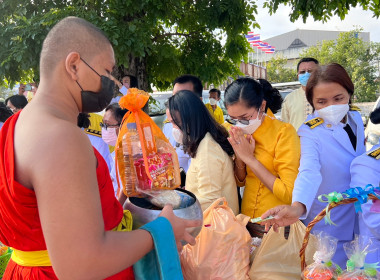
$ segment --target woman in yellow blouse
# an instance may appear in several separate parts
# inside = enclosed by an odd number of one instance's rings
[[[203,211],[209,206],[218,198],[225,197],[229,206],[235,214],[238,214],[239,209],[232,157],[234,152],[227,138],[229,133],[220,125],[215,120],[210,114],[198,96],[191,92],[183,90],[178,92],[169,99],[167,113],[167,118],[173,125],[173,137],[179,143],[183,144],[184,151],[192,157],[191,162],[186,175],[186,183],[185,188],[195,194],[201,205]]]
[[[246,185],[242,201],[242,213],[253,218],[259,217],[270,208],[283,204],[291,204],[294,182],[297,177],[300,157],[300,141],[295,129],[292,125],[277,120],[273,114],[281,108],[282,98],[278,91],[272,87],[265,79],[257,81],[250,78],[240,78],[229,85],[225,92],[225,101],[227,110],[230,117],[228,121],[233,125],[230,130],[230,136],[229,140],[234,150],[236,156],[234,164],[235,179],[240,187]],[[261,237],[265,231],[264,226],[249,223],[247,227],[252,236]]]

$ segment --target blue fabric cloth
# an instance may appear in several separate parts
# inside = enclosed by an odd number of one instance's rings
[[[155,248],[133,266],[136,280],[182,280],[183,278],[179,257],[173,231],[170,223],[165,217],[160,217],[155,220],[141,227],[141,229],[147,230],[152,236]]]

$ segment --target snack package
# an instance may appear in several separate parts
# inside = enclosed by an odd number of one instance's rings
[[[365,236],[356,235],[354,240],[343,245],[346,254],[349,259],[347,262],[347,270],[337,277],[338,280],[372,280],[379,279],[376,274],[378,274],[376,269],[378,268],[377,263],[373,264],[369,264],[365,263],[365,259],[367,254],[373,250],[369,248],[371,247],[372,242],[370,238]]]
[[[127,196],[146,196],[146,193],[153,192],[157,195],[157,191],[164,190],[171,190],[180,186],[180,172],[177,154],[158,126],[154,122],[142,109],[149,99],[149,94],[135,88],[128,89],[128,94],[122,97],[119,102],[121,107],[130,110],[123,118],[115,150],[115,157],[117,169],[119,173],[123,192]]]
[[[304,279],[309,280],[316,279],[323,280],[327,280],[334,279],[334,272],[335,268],[331,260],[335,253],[337,246],[338,239],[327,234],[323,232],[316,232],[317,244],[317,250],[313,257],[314,262],[306,267],[302,275]]]

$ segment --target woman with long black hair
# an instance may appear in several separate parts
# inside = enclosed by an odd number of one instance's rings
[[[192,92],[183,90],[178,92],[169,99],[167,113],[168,120],[173,123],[173,136],[177,142],[183,144],[184,151],[192,157],[190,166],[187,173],[186,182],[186,189],[194,193],[202,206],[202,210],[205,210],[212,202],[221,197],[225,197],[230,208],[238,215],[239,210],[235,179],[234,180],[233,164],[232,157],[234,153],[232,148],[227,139],[228,133],[225,129],[216,122],[198,96]]]

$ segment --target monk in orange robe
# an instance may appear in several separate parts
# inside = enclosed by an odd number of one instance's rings
[[[83,19],[72,17],[68,17],[59,22],[49,33],[44,42],[40,59],[40,85],[32,102],[5,123],[0,134],[0,241],[14,249],[11,260],[3,277],[4,280],[14,279],[133,279],[133,273],[130,267],[153,248],[153,240],[149,232],[143,229],[128,232],[113,231],[125,218],[122,208],[114,196],[112,184],[105,161],[91,145],[86,135],[76,125],[79,112],[95,112],[103,110],[109,103],[113,95],[113,84],[111,74],[115,62],[113,50],[108,40],[100,30]],[[194,244],[195,240],[185,231],[186,227],[199,226],[200,222],[180,219],[175,216],[170,206],[166,206],[160,215],[170,221],[177,244],[182,240]]]

